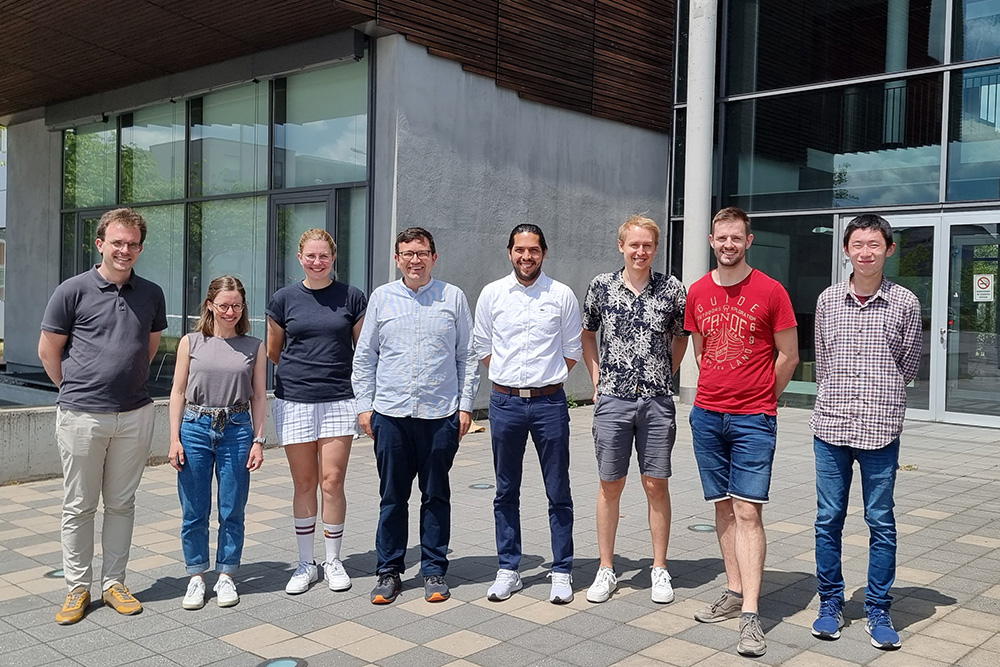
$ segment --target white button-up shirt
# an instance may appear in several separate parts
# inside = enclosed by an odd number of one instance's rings
[[[533,284],[527,287],[521,284],[512,271],[508,276],[487,285],[481,293],[477,304],[473,339],[477,356],[481,359],[490,356],[489,379],[497,384],[517,388],[535,388],[564,382],[568,376],[567,359],[579,361],[582,356],[581,333],[582,328],[579,303],[569,286],[553,280],[542,272]]]

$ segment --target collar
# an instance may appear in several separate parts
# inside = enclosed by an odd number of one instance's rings
[[[552,280],[542,271],[532,285],[528,286],[524,286],[517,278],[513,270],[512,270],[505,279],[509,291],[518,288],[524,291],[529,291],[535,289],[545,289],[551,284]]]
[[[644,293],[648,290],[655,290],[661,282],[665,279],[665,275],[651,270],[649,280],[645,287],[640,291],[640,295]],[[624,280],[624,276],[625,266],[621,269],[613,274],[613,284],[633,295],[635,294],[629,289]]]
[[[95,264],[92,268],[89,273],[92,278],[101,291],[111,289],[119,290],[119,286],[114,283],[109,281],[102,276],[98,270],[99,264]],[[123,288],[127,286],[133,289],[135,288],[136,273],[132,268],[129,278],[120,286]]]
[[[415,298],[423,294],[433,288],[438,281],[432,277],[431,277],[430,281],[426,284],[422,286],[415,292],[407,286],[402,278],[398,279],[397,283],[402,290],[408,295]]]
[[[852,288],[853,271],[848,280],[844,281],[844,293],[843,298],[857,303],[863,307],[878,298],[887,302],[891,302],[895,284],[883,275],[881,284],[875,294],[871,295],[866,299],[865,304],[861,304]]]

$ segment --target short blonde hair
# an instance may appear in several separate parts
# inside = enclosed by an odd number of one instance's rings
[[[329,245],[332,255],[337,255],[337,247],[335,242],[331,235],[325,230],[317,228],[312,228],[305,231],[300,238],[299,243],[299,254],[303,252],[304,246],[308,241],[313,240],[324,241]]]
[[[624,243],[629,229],[635,228],[648,230],[653,234],[654,246],[658,247],[660,233],[660,229],[656,222],[649,218],[641,215],[633,215],[620,226],[618,233],[619,242]]]

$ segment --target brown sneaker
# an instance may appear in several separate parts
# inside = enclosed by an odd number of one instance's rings
[[[68,625],[76,623],[83,618],[88,607],[91,599],[89,591],[83,586],[78,586],[70,591],[62,608],[56,615],[56,622],[61,625]]]
[[[119,613],[125,615],[133,615],[142,612],[142,605],[129,591],[127,587],[120,583],[116,582],[109,588],[103,592],[102,599],[105,605],[112,607]]]

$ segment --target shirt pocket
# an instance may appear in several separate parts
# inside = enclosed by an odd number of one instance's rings
[[[441,352],[455,349],[456,341],[456,332],[455,321],[453,317],[447,314],[434,314],[428,316],[425,321],[426,335],[426,341],[432,350]]]
[[[561,311],[557,304],[550,303],[543,303],[538,306],[535,315],[534,327],[540,335],[546,338],[557,336],[561,330]]]

